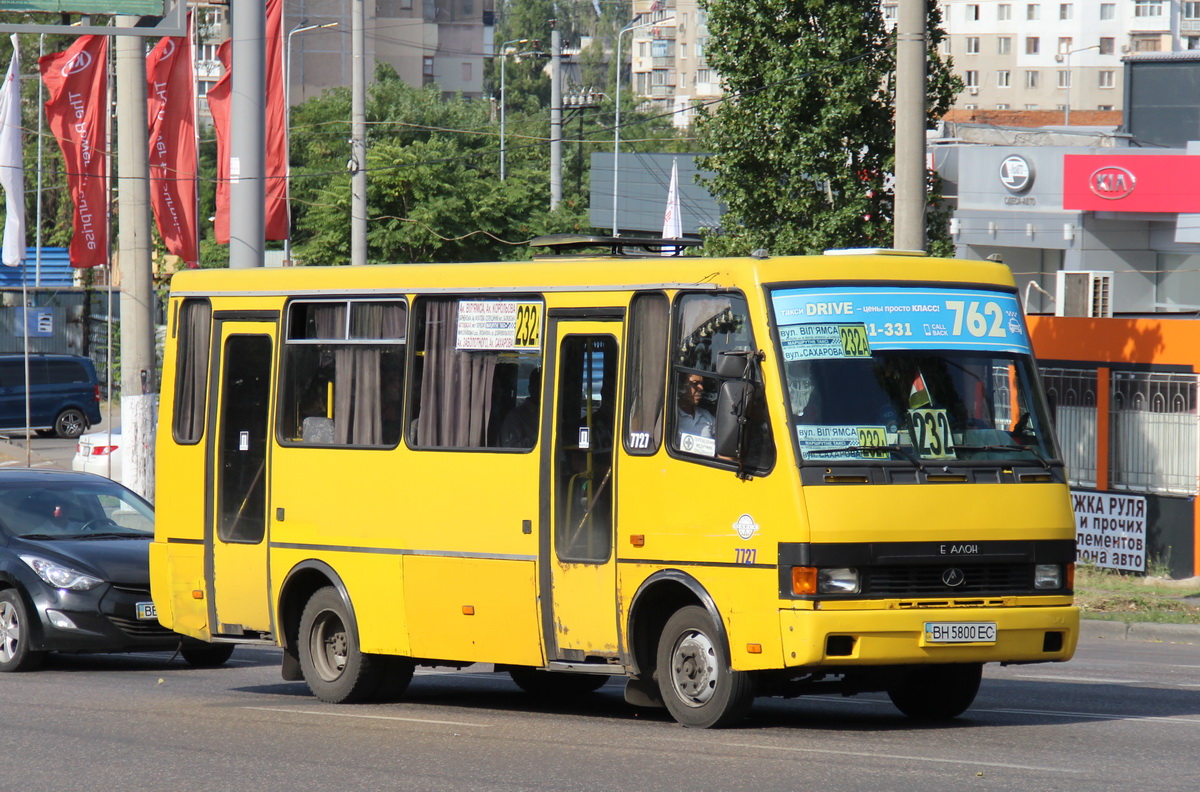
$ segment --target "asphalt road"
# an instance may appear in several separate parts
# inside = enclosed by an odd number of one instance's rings
[[[304,684],[281,682],[274,649],[240,648],[226,667],[200,671],[158,656],[53,657],[41,672],[0,676],[0,710],[3,720],[6,789],[323,790],[536,790],[541,791],[866,790],[881,792],[982,789],[1007,790],[1189,790],[1200,782],[1200,645],[1087,638],[1072,663],[988,669],[977,704],[951,726],[914,726],[880,696],[760,700],[742,727],[719,731],[687,730],[661,713],[626,706],[618,682],[572,702],[538,702],[483,666],[460,672],[420,669],[406,697],[396,704],[328,706],[310,697]]]

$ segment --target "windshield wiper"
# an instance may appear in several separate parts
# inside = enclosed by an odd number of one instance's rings
[[[807,456],[813,454],[823,454],[858,452],[890,452],[902,456],[920,470],[924,472],[925,468],[920,458],[909,450],[896,444],[888,445],[858,445],[830,448],[802,449],[802,453]]]
[[[134,538],[150,538],[151,534],[131,531],[122,531],[120,532],[108,532],[82,533],[74,536],[71,538],[84,540],[95,539]]]
[[[38,541],[53,540],[68,539],[74,537],[65,536],[60,534],[56,535],[53,535],[41,533],[36,533],[34,534],[22,534],[18,535],[18,538],[26,540],[33,540]]]
[[[989,444],[985,445],[955,445],[956,450],[992,452],[993,451],[1027,452],[1034,456],[1037,461],[1042,465],[1045,470],[1051,470],[1051,466],[1049,462],[1039,450],[1034,446],[1025,446],[1014,444]]]

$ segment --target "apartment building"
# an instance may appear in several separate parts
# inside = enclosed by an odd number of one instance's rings
[[[953,107],[958,110],[1062,111],[1062,123],[1079,123],[1088,117],[1081,113],[1071,122],[1070,111],[1122,111],[1124,96],[1122,57],[1132,53],[1200,49],[1200,0],[1077,0],[1049,2],[1042,0],[939,0],[947,36],[942,52],[952,57],[954,69],[966,86]],[[884,0],[885,17],[895,20],[898,3]]]
[[[370,80],[375,62],[391,63],[405,82],[417,86],[435,83],[448,95],[460,94],[469,99],[483,98],[484,61],[491,56],[494,20],[494,0],[365,0],[365,56]],[[295,105],[336,86],[348,86],[352,83],[351,33],[352,0],[287,0],[284,11],[285,53],[290,54],[290,65],[286,66],[290,82],[290,101]],[[197,4],[197,73],[201,97],[218,80],[223,71],[217,58],[217,46],[230,35],[227,6]]]
[[[634,0],[631,38],[632,92],[643,99],[642,109],[656,113],[672,113],[675,127],[685,128],[691,125],[697,104],[711,103],[721,97],[719,77],[704,58],[709,41],[706,14],[696,0]]]

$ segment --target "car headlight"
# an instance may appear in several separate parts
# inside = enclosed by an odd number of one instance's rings
[[[87,591],[104,584],[105,581],[50,560],[30,555],[20,555],[21,559],[46,583],[56,588],[74,591]]]
[[[1036,590],[1055,590],[1063,588],[1063,570],[1062,565],[1056,564],[1039,564],[1035,566],[1035,579],[1034,584]]]

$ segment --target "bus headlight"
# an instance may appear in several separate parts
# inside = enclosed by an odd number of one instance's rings
[[[1063,588],[1063,570],[1062,565],[1056,564],[1039,564],[1035,566],[1035,571],[1034,588],[1040,590],[1057,590]]]
[[[854,568],[820,568],[818,572],[817,590],[821,594],[858,594],[860,590],[859,571]]]

